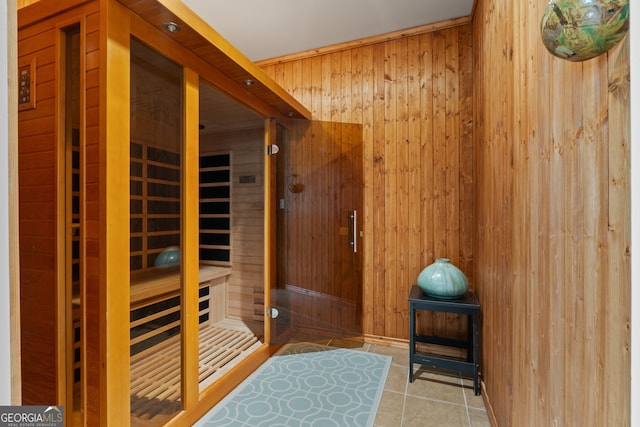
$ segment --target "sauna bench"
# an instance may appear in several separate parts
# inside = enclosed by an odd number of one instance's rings
[[[162,268],[147,272],[135,274],[131,276],[130,303],[132,308],[146,302],[151,299],[156,300],[161,300],[166,299],[174,295],[178,295],[180,290],[180,266]],[[225,267],[205,265],[201,265],[199,271],[199,281],[200,287],[206,284],[212,285],[224,283],[231,272],[231,268]]]
[[[149,302],[147,300],[162,300],[179,294],[180,288],[180,266],[157,269],[147,272],[134,274],[131,278],[130,297],[130,305],[134,308],[138,305]],[[225,267],[205,265],[201,265],[199,271],[199,281],[200,287],[207,285],[215,285],[224,283],[231,272],[231,268]],[[80,296],[74,295],[72,302],[75,307],[79,306],[80,302]]]

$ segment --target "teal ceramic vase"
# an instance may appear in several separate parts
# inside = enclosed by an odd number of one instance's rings
[[[158,255],[154,263],[154,266],[159,267],[165,267],[178,265],[180,262],[180,252],[179,247],[175,246],[168,247]]]
[[[418,276],[417,283],[420,288],[427,296],[444,299],[455,299],[461,297],[469,288],[469,284],[467,279],[463,272],[454,265],[446,258],[437,258],[434,263],[424,268]]]

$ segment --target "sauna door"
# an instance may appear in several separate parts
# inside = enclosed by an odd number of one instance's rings
[[[271,309],[271,342],[277,345],[292,339],[310,341],[343,338],[362,338],[362,280],[363,180],[362,125],[296,120],[277,122],[275,138],[278,152],[271,155],[272,175],[272,194],[276,194],[272,207],[275,223],[275,272],[272,276]]]

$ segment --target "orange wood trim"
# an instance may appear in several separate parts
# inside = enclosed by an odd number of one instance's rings
[[[68,344],[73,342],[73,333],[70,320],[72,311],[71,296],[71,289],[67,287],[65,283],[70,283],[70,272],[67,268],[67,260],[71,258],[71,251],[67,235],[67,213],[71,208],[70,202],[65,196],[71,192],[71,183],[67,181],[67,166],[71,160],[71,152],[66,150],[68,123],[66,90],[66,60],[67,56],[65,27],[80,23],[80,42],[78,54],[80,58],[80,75],[84,76],[85,69],[84,50],[85,33],[84,16],[76,16],[57,21],[55,27],[56,34],[57,82],[55,89],[56,108],[55,115],[56,119],[57,157],[57,193],[56,197],[57,209],[56,265],[57,271],[57,339],[57,382],[58,404],[71,408],[73,396],[73,389],[69,380],[69,376],[73,370],[73,348]],[[79,86],[80,94],[79,103],[83,106],[85,83],[86,79],[81,77]],[[84,129],[83,114],[81,114],[79,126],[80,130]],[[79,111],[85,111],[81,106]]]
[[[199,391],[199,328],[198,324],[199,310],[198,304],[199,294],[199,262],[199,152],[199,75],[190,69],[185,67],[184,72],[182,121],[184,130],[182,176],[182,242],[182,267],[183,275],[181,283],[182,289],[182,310],[183,314],[182,335],[183,342],[182,351],[182,392],[183,409],[188,411],[197,404]]]
[[[259,67],[275,64],[299,60],[320,55],[337,52],[345,50],[389,41],[411,36],[469,24],[471,21],[471,16],[463,17],[415,27],[379,35],[368,37],[352,41],[314,49],[255,62]]]
[[[482,397],[485,407],[487,411],[487,415],[492,426],[496,427],[499,425],[488,394],[487,391],[485,382],[482,379],[480,382]]]
[[[19,21],[18,31],[27,25],[32,25],[44,20],[50,19],[55,16],[85,4],[94,2],[96,0],[62,0],[48,1],[41,0],[25,4],[18,9],[18,23]]]
[[[408,339],[401,339],[382,336],[368,334],[364,334],[364,342],[370,344],[374,344],[394,348],[409,349],[409,343]]]
[[[105,255],[100,258],[100,300],[104,301],[100,306],[101,366],[100,397],[100,425],[111,426],[126,426],[130,424],[129,326],[130,322],[129,298],[129,198],[122,195],[129,193],[129,174],[121,172],[129,170],[130,158],[130,89],[130,15],[128,10],[114,0],[104,0],[101,16],[101,63],[105,65],[100,68],[101,78],[100,101],[101,109],[100,142],[101,173],[100,181],[101,207],[104,219],[100,225],[100,251]]]
[[[471,12],[469,18],[470,16],[470,22],[473,21],[478,5],[478,0],[474,0],[473,3]]]

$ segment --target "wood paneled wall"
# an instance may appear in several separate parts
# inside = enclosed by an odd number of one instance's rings
[[[21,319],[23,404],[31,405],[57,401],[57,364],[56,360],[57,314],[57,266],[56,262],[57,236],[57,207],[56,203],[57,185],[57,137],[55,129],[56,92],[58,84],[56,80],[56,49],[57,31],[49,26],[29,31],[20,31],[18,45],[19,61],[30,61],[35,55],[37,61],[36,78],[37,108],[19,113],[19,135],[20,233]]]
[[[264,128],[242,131],[200,136],[201,151],[207,152],[226,151],[231,152],[231,253],[232,273],[228,281],[228,298],[226,302],[226,313],[229,318],[242,320],[248,323],[255,321],[264,322],[264,316],[264,189]],[[255,176],[255,182],[240,183],[240,176]],[[261,337],[263,331],[256,331]]]
[[[64,401],[64,396],[58,395],[64,388],[60,383],[65,377],[60,372],[64,350],[58,347],[59,308],[63,305],[57,287],[64,255],[60,225],[64,225],[62,163],[62,149],[58,127],[62,112],[56,100],[61,87],[58,77],[61,66],[58,60],[58,40],[65,25],[81,23],[83,68],[81,83],[85,130],[80,139],[85,151],[86,177],[86,212],[83,221],[87,268],[86,287],[86,353],[82,357],[89,361],[86,366],[87,408],[88,417],[98,420],[100,376],[100,331],[103,324],[100,317],[99,238],[100,193],[98,183],[100,158],[99,133],[99,58],[100,16],[97,10],[98,4],[94,3],[69,10],[51,19],[26,26],[36,14],[45,12],[34,8],[21,9],[18,14],[19,35],[18,40],[19,61],[36,57],[36,108],[20,112],[18,118],[19,160],[21,309],[23,404],[44,405]]]
[[[364,331],[370,338],[381,337],[408,340],[409,323],[408,294],[420,271],[437,257],[446,257],[459,266],[473,282],[472,228],[473,224],[472,67],[472,36],[470,24],[447,29],[404,37],[297,59],[276,60],[259,64],[267,73],[312,112],[314,120],[355,123],[363,125],[365,190],[364,197]],[[425,316],[423,326],[455,337],[465,332],[458,316]]]
[[[630,355],[630,268],[629,249],[630,229],[629,143],[629,47],[626,41],[604,55],[579,64],[554,58],[543,48],[538,27],[547,1],[478,0],[474,23],[474,132],[476,203],[474,279],[483,307],[482,374],[495,420],[499,426],[629,425]]]

